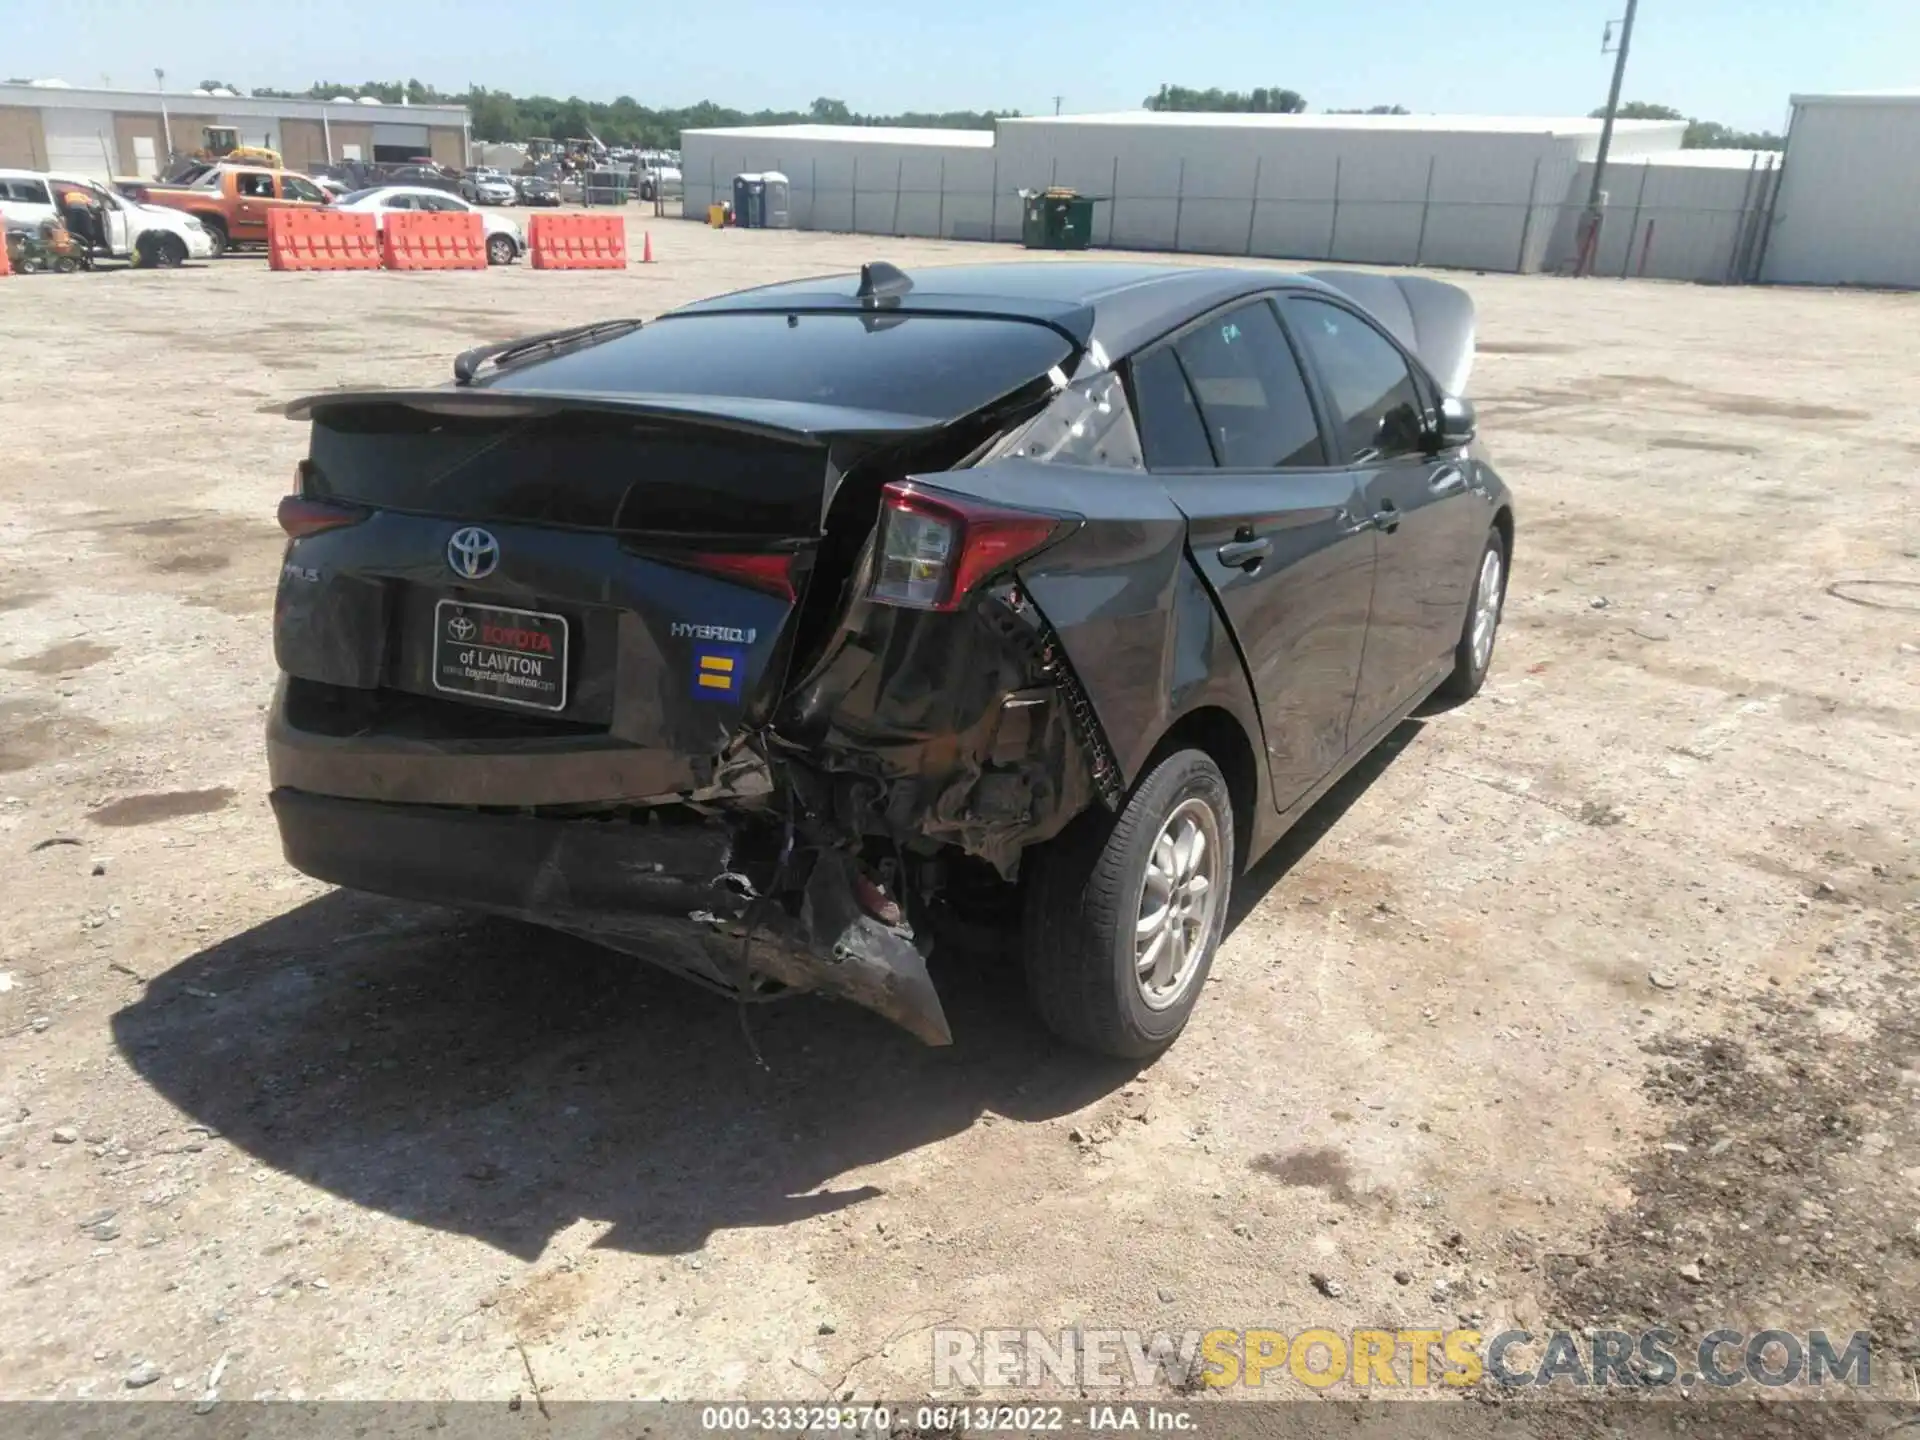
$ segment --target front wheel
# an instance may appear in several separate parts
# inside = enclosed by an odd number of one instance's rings
[[[1482,688],[1490,666],[1504,604],[1507,575],[1507,547],[1501,531],[1496,527],[1488,535],[1475,575],[1474,589],[1455,654],[1455,667],[1439,687],[1438,694],[1455,702],[1470,699]]]
[[[224,224],[214,219],[203,219],[203,226],[207,233],[211,248],[210,259],[216,260],[222,257],[230,247],[230,239]]]
[[[512,263],[518,252],[518,247],[508,235],[494,235],[487,241],[487,254],[489,263],[493,265],[507,265]]]
[[[152,259],[155,264],[163,268],[177,268],[184,264],[188,257],[188,251],[185,242],[178,235],[167,234],[158,237],[154,243]]]
[[[1200,994],[1225,927],[1234,863],[1233,813],[1227,785],[1214,761],[1202,751],[1187,748],[1167,756],[1140,782],[1117,817],[1097,807],[1033,856],[1025,900],[1024,933],[1028,990],[1041,1019],[1061,1038],[1090,1051],[1127,1059],[1145,1059],[1167,1048],[1185,1027]]]

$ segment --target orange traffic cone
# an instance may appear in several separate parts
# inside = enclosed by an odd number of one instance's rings
[[[643,247],[642,264],[648,264],[653,263],[654,259],[652,250],[650,232],[643,232]]]

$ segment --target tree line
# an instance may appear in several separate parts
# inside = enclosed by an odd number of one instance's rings
[[[1631,102],[1620,105],[1616,118],[1635,120],[1684,120],[1688,123],[1681,146],[1687,149],[1722,149],[1785,150],[1785,137],[1768,131],[1739,131],[1720,123],[1685,116],[1681,111],[1668,106],[1643,102]],[[1604,118],[1605,111],[1603,107],[1590,112],[1590,118]]]
[[[474,138],[486,141],[523,141],[533,138],[584,138],[589,131],[608,145],[663,149],[677,146],[683,129],[806,123],[953,129],[991,129],[997,119],[1019,115],[1018,110],[992,111],[907,112],[890,116],[855,113],[843,100],[822,97],[803,111],[763,109],[749,112],[705,101],[686,107],[650,107],[625,94],[607,102],[537,95],[518,96],[506,91],[474,86],[463,92],[442,91],[416,79],[348,84],[322,81],[301,92],[256,88],[254,96],[324,100],[369,96],[388,104],[459,104],[469,108]]]

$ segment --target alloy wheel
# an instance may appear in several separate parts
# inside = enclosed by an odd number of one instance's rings
[[[1197,972],[1213,929],[1219,894],[1223,851],[1219,818],[1205,800],[1195,796],[1180,803],[1167,818],[1153,844],[1143,880],[1136,927],[1135,967],[1141,998],[1150,1009],[1165,1010],[1181,1000]]]
[[[1503,565],[1499,547],[1490,547],[1486,553],[1481,567],[1475,598],[1475,610],[1471,635],[1471,650],[1475,673],[1484,671],[1489,664],[1501,611],[1503,594]]]

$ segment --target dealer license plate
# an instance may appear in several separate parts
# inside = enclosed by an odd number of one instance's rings
[[[561,711],[566,705],[568,625],[564,616],[440,599],[435,608],[433,683],[439,691],[545,711]]]

